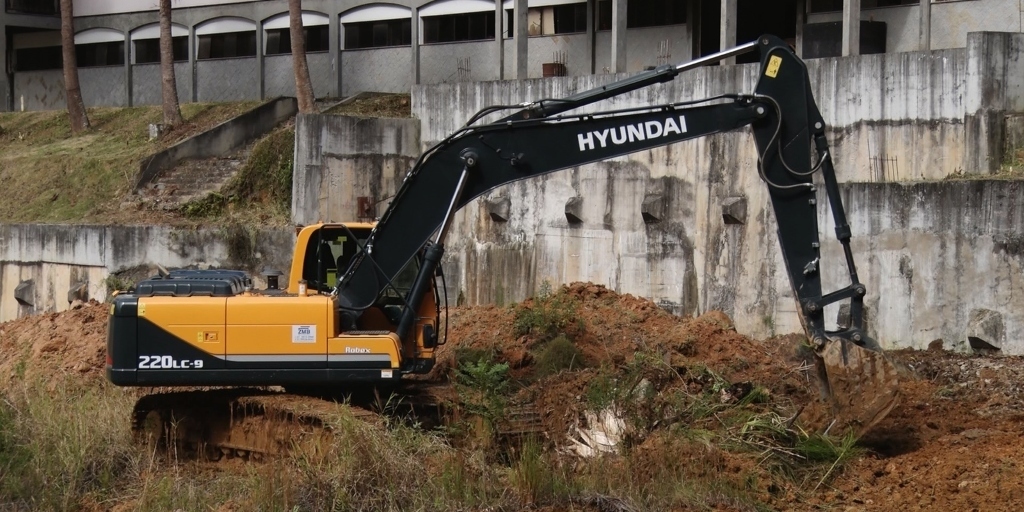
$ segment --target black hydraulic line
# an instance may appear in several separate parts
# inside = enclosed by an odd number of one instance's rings
[[[642,72],[622,80],[560,99],[547,99],[524,105],[524,109],[499,121],[522,120],[540,117],[548,117],[655,84],[674,80],[679,73],[756,50],[757,45],[755,41],[680,64],[660,66],[652,70]]]

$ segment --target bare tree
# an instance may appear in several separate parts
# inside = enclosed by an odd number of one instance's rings
[[[74,38],[73,15],[73,0],[60,0],[61,20],[61,30],[63,70],[66,92],[66,100],[72,133],[76,134],[88,129],[90,125],[85,108],[80,88]]]
[[[164,125],[171,127],[181,124],[183,121],[176,88],[176,80],[174,66],[174,60],[171,23],[171,0],[159,0],[160,35],[160,53],[162,84],[162,99],[163,121]]]
[[[306,56],[304,32],[301,13],[301,0],[289,0],[290,32],[290,38],[297,98],[300,113],[315,113],[314,92],[312,88]]]

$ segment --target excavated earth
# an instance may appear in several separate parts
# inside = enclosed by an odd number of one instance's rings
[[[892,511],[925,510],[1022,510],[1024,498],[1024,357],[958,355],[942,351],[898,351],[888,353],[901,369],[901,401],[891,414],[859,441],[860,454],[823,483],[779,483],[780,479],[766,474],[759,498],[777,510],[869,510]],[[510,400],[533,408],[545,439],[567,457],[568,436],[580,424],[588,385],[606,368],[627,368],[639,354],[654,354],[676,373],[663,382],[651,376],[659,392],[677,386],[701,388],[700,379],[687,377],[684,370],[701,364],[732,385],[721,390],[723,404],[735,399],[738,389],[755,385],[767,388],[775,411],[795,413],[815,400],[806,359],[800,355],[798,335],[756,341],[735,332],[727,315],[712,312],[695,319],[675,318],[649,301],[615,293],[601,286],[576,283],[561,290],[576,301],[580,324],[568,328],[585,364],[583,369],[559,372],[543,378],[532,377],[535,338],[514,335],[512,308],[486,306],[453,309],[448,343],[441,348],[435,370],[426,377],[439,396],[457,394],[450,381],[459,351],[472,348],[488,351],[510,366],[515,389]],[[107,305],[92,302],[66,312],[40,315],[0,324],[0,395],[12,379],[60,374],[80,377],[83,386],[98,386],[104,364]],[[724,451],[712,467],[724,473],[761,472],[760,457]],[[651,452],[652,464],[670,454],[659,453],[661,437],[651,435],[632,449]],[[807,413],[803,411],[794,422],[798,426]],[[534,301],[525,301],[520,307],[530,308]]]

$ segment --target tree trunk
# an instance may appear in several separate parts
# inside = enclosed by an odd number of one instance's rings
[[[301,0],[289,0],[290,30],[290,38],[298,106],[301,113],[315,113],[314,94],[311,84],[305,49],[305,41],[301,13]]]
[[[73,0],[60,0],[61,20],[61,30],[63,70],[66,93],[66,100],[72,134],[76,134],[88,129],[90,125],[85,108],[80,88],[74,38],[73,15]]]
[[[162,84],[162,96],[163,122],[165,126],[171,127],[181,124],[183,120],[180,109],[176,87],[171,22],[171,0],[160,0],[159,5],[160,33],[160,53]]]

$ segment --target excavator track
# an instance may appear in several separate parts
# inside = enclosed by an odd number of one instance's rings
[[[216,461],[225,458],[240,458],[250,460],[286,455],[304,447],[315,447],[317,443],[332,441],[334,434],[332,426],[347,417],[384,426],[390,420],[405,421],[426,429],[439,427],[444,408],[441,387],[421,382],[407,385],[386,393],[365,391],[335,396],[311,391],[295,393],[249,388],[216,389],[179,391],[146,395],[138,400],[132,413],[132,430],[138,443],[180,458]]]
[[[132,429],[138,442],[177,457],[217,461],[224,457],[258,460],[287,454],[299,448],[330,440],[332,436],[332,423],[345,414],[361,420],[379,422],[382,417],[367,409],[307,396],[252,389],[220,389],[163,393],[144,396],[136,403],[132,418]]]

